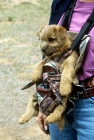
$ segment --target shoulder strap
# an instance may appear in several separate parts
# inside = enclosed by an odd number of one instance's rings
[[[73,11],[75,5],[77,0],[72,1],[74,0],[72,0],[71,4],[70,5],[66,10],[64,14],[63,21],[62,19],[62,24],[61,25],[67,29],[68,30],[69,30],[69,26],[70,24]]]
[[[94,28],[94,9],[93,9],[89,17],[85,23],[82,27],[79,33],[75,39],[72,43],[71,47],[72,51],[75,47],[79,47],[79,44],[84,35],[89,33],[92,28],[93,26]]]
[[[94,9],[93,9],[89,17],[85,23],[82,27],[79,33],[75,39],[72,43],[71,47],[72,51],[75,47],[78,47],[81,40],[85,34],[88,34],[94,25]],[[75,1],[72,1],[69,7],[69,8],[66,9],[62,22],[62,24],[61,25],[67,29],[68,30],[69,30],[69,26],[70,24],[73,11],[75,5],[77,0],[73,0]]]
[[[60,18],[65,11],[66,11],[67,7],[69,7],[70,3],[75,0],[52,0],[51,9],[49,21],[49,24],[57,24],[58,23]]]

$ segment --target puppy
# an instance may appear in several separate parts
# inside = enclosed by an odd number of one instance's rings
[[[43,66],[46,62],[48,60],[54,60],[64,52],[70,49],[71,44],[71,40],[68,38],[66,29],[61,26],[55,25],[47,25],[45,26],[40,28],[37,34],[42,43],[41,42],[40,48],[45,58],[42,60],[37,64],[32,72],[31,76],[31,80],[34,82],[35,82],[39,81],[42,77],[42,74]],[[64,115],[65,111],[67,107],[67,101],[72,91],[72,81],[76,74],[74,69],[78,58],[78,53],[75,51],[73,51],[69,57],[65,60],[61,66],[62,67],[62,71],[60,84],[59,89],[60,94],[61,94],[63,105],[58,105],[51,114],[47,116],[46,121],[49,123],[56,123],[61,131],[64,127],[65,122]],[[34,116],[37,116],[39,111],[38,104],[38,98],[37,93],[33,94],[32,94],[29,101],[28,106],[27,112],[23,115],[21,117],[19,121],[20,124],[26,123],[28,121]]]

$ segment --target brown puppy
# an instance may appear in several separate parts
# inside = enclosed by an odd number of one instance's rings
[[[71,42],[66,33],[67,32],[66,29],[61,26],[55,25],[48,25],[41,28],[40,28],[37,34],[39,38],[42,42],[42,43],[40,46],[42,52],[45,56],[45,59],[41,60],[35,67],[31,75],[31,80],[35,82],[42,78],[42,71],[43,65],[47,62],[45,61],[54,59],[53,60],[59,56],[60,56],[61,53],[66,51],[70,48],[71,44]],[[57,123],[58,126],[60,130],[64,127],[64,115],[65,109],[66,111],[68,97],[69,97],[72,90],[72,83],[73,79],[75,76],[75,68],[74,70],[78,57],[78,55],[76,51],[73,51],[71,55],[65,60],[61,66],[62,66],[62,71],[60,84],[60,88],[59,90],[62,97],[63,103],[63,105],[58,105],[53,112],[48,117],[47,115],[46,121],[49,123]],[[33,94],[32,94],[28,104],[28,108],[26,114],[25,114],[20,118],[19,123],[21,124],[25,123],[30,120],[33,116],[37,116],[39,110],[36,106],[38,105],[37,102],[37,93]],[[34,103],[35,99],[36,101],[36,105]]]

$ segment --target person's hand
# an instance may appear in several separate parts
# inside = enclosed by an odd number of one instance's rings
[[[46,134],[49,134],[49,131],[47,122],[45,120],[47,116],[43,114],[40,112],[39,113],[37,117],[37,121],[41,130]]]

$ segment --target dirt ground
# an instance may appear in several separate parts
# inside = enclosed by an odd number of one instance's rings
[[[30,82],[30,75],[32,70],[34,66],[41,58],[41,54],[38,46],[39,42],[36,33],[39,28],[43,25],[48,24],[49,15],[50,11],[50,7],[51,1],[46,0],[40,1],[42,0],[0,0],[0,140],[50,140],[49,136],[46,136],[40,129],[36,121],[36,118],[32,118],[29,122],[23,125],[19,125],[18,122],[20,116],[24,113],[25,113],[27,103],[30,95],[35,91],[35,87],[34,86],[24,91],[21,91],[21,88],[29,82]]]

